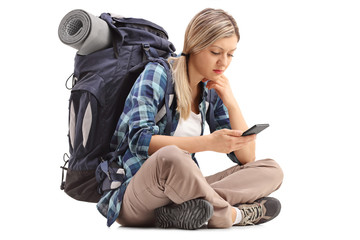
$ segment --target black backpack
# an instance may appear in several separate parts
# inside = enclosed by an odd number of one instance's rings
[[[166,59],[170,56],[174,56],[175,48],[172,43],[168,41],[168,35],[163,28],[147,20],[132,18],[117,18],[103,12],[100,17],[107,23],[112,33],[113,46],[87,55],[76,54],[74,72],[72,76],[72,84],[69,105],[69,148],[70,156],[64,155],[65,164],[62,168],[62,174],[61,189],[75,199],[88,202],[98,202],[105,191],[116,188],[121,184],[124,174],[123,169],[117,165],[117,157],[126,151],[127,145],[123,144],[119,150],[111,151],[110,142],[124,106],[125,101],[135,81],[149,62],[155,62],[160,64],[165,68],[168,78],[164,101],[160,105],[156,119],[160,120],[163,117],[168,117],[165,129],[165,134],[170,136],[172,115],[170,106],[174,97],[174,91],[170,67]],[[213,89],[209,92],[207,100],[209,105],[206,117],[211,131],[215,131],[214,112],[214,105],[218,97]]]
[[[174,55],[175,49],[172,43],[168,41],[168,35],[163,28],[147,20],[131,18],[116,18],[104,12],[100,17],[107,23],[111,30],[113,42],[113,46],[87,55],[76,55],[71,92],[69,103],[69,149],[70,155],[63,166],[61,188],[70,196],[81,201],[98,202],[104,190],[101,182],[105,177],[96,179],[95,172],[100,164],[108,161],[114,165],[116,157],[122,152],[110,152],[110,142],[124,105],[125,100],[129,93],[135,81],[149,62],[156,62],[162,65],[166,70],[168,79],[168,90],[165,94],[164,106],[166,110],[165,114],[170,120],[166,131],[170,134],[171,114],[168,114],[169,108],[169,95],[173,89],[170,69],[166,59]],[[65,175],[64,170],[66,170],[66,182],[64,179]]]

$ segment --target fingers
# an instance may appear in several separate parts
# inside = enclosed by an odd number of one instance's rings
[[[224,87],[224,83],[223,83],[220,81],[205,80],[207,81],[206,87],[209,89],[215,88],[218,87]]]
[[[243,132],[240,130],[224,129],[223,129],[219,131],[225,132],[223,133],[229,136],[235,137],[239,137],[241,136]]]
[[[243,131],[238,130],[222,129],[223,130],[218,130],[225,136],[227,137],[223,140],[225,140],[228,152],[230,152],[241,149],[246,145],[251,142],[256,140],[256,134],[246,136],[242,136]]]
[[[232,137],[242,137],[242,140],[240,141],[246,141],[246,142],[255,140],[256,138],[256,134],[254,134],[246,136],[242,136],[243,132],[244,131],[238,130],[226,129],[222,129],[217,131],[223,132],[222,133]]]
[[[256,140],[256,134],[252,134],[254,135],[242,136],[241,138],[243,142],[250,142]]]
[[[238,138],[234,139],[235,142],[233,144],[231,148],[232,148],[232,150],[228,152],[230,152],[242,149],[250,143],[254,141],[255,141],[256,137],[255,133],[254,135],[246,136],[236,137]]]
[[[211,133],[212,137],[210,138],[212,143],[212,150],[217,152],[228,153],[244,148],[247,144],[255,140],[257,135],[242,136],[243,131],[237,130],[226,129],[222,129]]]
[[[206,86],[206,88],[211,89],[215,87],[216,85],[216,83],[215,82],[210,80],[205,80],[207,81]]]

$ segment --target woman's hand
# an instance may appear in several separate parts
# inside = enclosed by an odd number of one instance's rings
[[[234,102],[234,96],[228,79],[223,74],[216,80],[203,79],[202,81],[207,83],[206,87],[209,89],[215,89],[218,95],[221,99],[226,107],[227,107]]]
[[[215,131],[209,135],[207,135],[209,140],[208,145],[209,143],[208,148],[209,150],[221,153],[228,153],[242,149],[249,143],[255,140],[257,135],[241,136],[243,131],[226,129],[220,129],[222,130]]]
[[[208,89],[215,89],[218,95],[221,99],[226,107],[228,111],[230,123],[232,130],[226,129],[216,131],[209,135],[212,140],[210,144],[212,148],[211,150],[219,152],[226,153],[234,152],[235,156],[236,156],[240,163],[245,164],[251,162],[255,160],[255,135],[247,136],[241,136],[243,130],[247,129],[248,127],[243,116],[231,89],[229,81],[224,75],[220,75],[217,79],[213,80],[203,79],[203,83],[204,82],[208,81],[206,85]]]

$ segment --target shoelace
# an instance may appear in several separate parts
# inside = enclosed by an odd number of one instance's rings
[[[241,210],[243,214],[243,218],[240,224],[243,225],[253,225],[261,219],[264,215],[263,208],[262,210],[262,205],[258,203],[253,203],[255,204],[247,205],[243,205],[240,210]]]

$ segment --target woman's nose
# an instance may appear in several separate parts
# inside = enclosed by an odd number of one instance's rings
[[[227,62],[228,60],[226,56],[222,55],[221,56],[218,60],[217,64],[219,65],[217,66],[226,67],[227,66]]]

